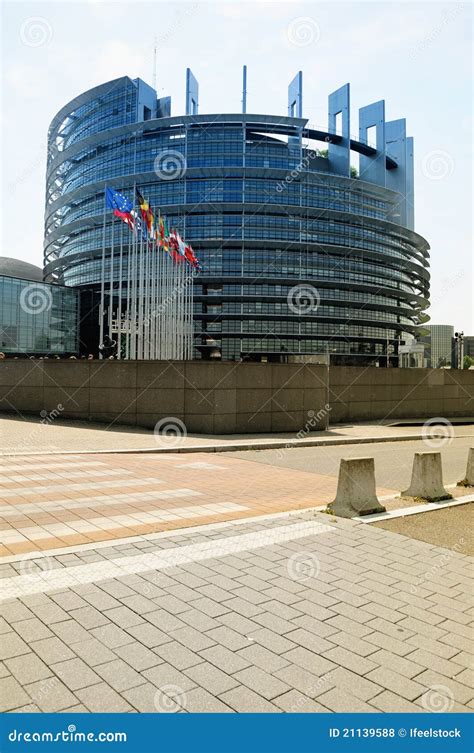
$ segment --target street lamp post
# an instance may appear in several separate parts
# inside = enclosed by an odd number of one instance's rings
[[[455,332],[455,338],[456,344],[455,348],[456,360],[456,368],[461,369],[463,368],[464,352],[464,332]]]

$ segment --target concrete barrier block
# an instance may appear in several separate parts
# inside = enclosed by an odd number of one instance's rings
[[[340,464],[336,498],[329,506],[329,510],[339,517],[351,518],[360,515],[385,512],[387,510],[379,502],[376,495],[374,458],[370,457],[341,459]]]
[[[467,465],[465,478],[459,482],[458,481],[458,486],[474,486],[474,447],[471,447],[468,452]]]
[[[415,453],[412,471],[411,482],[409,488],[401,493],[401,497],[408,496],[421,498],[431,502],[435,502],[452,498],[452,495],[447,492],[443,485],[441,456],[441,452],[422,452],[420,453]]]

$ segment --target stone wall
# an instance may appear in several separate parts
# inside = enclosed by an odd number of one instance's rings
[[[328,370],[325,366],[310,364],[216,363],[208,362],[35,361],[8,359],[0,363],[0,411],[28,414],[57,411],[61,417],[141,426],[153,428],[160,419],[169,417],[180,419],[190,433],[217,434],[264,432],[308,432],[325,428],[329,423],[407,418],[474,416],[474,371],[332,367]]]
[[[331,408],[330,419],[331,423],[371,420],[391,420],[402,418],[459,417],[474,416],[474,370],[463,370],[441,369],[336,367],[330,366],[330,402]]]
[[[317,414],[327,402],[327,367],[317,365],[248,363],[104,361],[6,360],[0,363],[0,411],[35,413],[59,410],[62,417],[136,425],[153,428],[160,419],[172,417],[184,422],[188,432],[215,434],[263,432],[298,432],[310,420],[309,430],[326,428],[328,411]]]

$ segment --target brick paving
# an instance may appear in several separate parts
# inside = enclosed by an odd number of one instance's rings
[[[337,479],[333,476],[276,468],[218,454],[194,453],[190,455],[109,454],[54,456],[5,456],[0,459],[0,557],[141,535],[194,525],[324,505],[334,499]],[[380,494],[389,494],[391,490],[379,489]]]
[[[34,560],[20,557],[0,567],[3,600],[0,604],[0,664],[2,711],[153,712],[215,712],[469,711],[474,708],[472,682],[472,563],[466,555],[362,523],[339,519],[316,512],[294,512],[284,515],[229,521],[151,534],[122,543],[111,542],[74,547],[69,554],[40,554]],[[282,480],[273,477],[273,494],[289,494]],[[228,476],[225,459],[219,460],[218,480]],[[202,493],[209,483],[203,470]],[[259,483],[259,497],[265,494],[265,484]]]

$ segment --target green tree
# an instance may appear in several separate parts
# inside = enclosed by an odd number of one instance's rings
[[[356,167],[351,165],[350,168],[350,175],[353,179],[358,177],[358,171]],[[317,150],[318,156],[325,158],[328,158],[328,150],[326,147],[325,149]]]
[[[463,361],[463,369],[468,369],[472,366],[474,366],[474,358],[468,355],[465,355]]]

